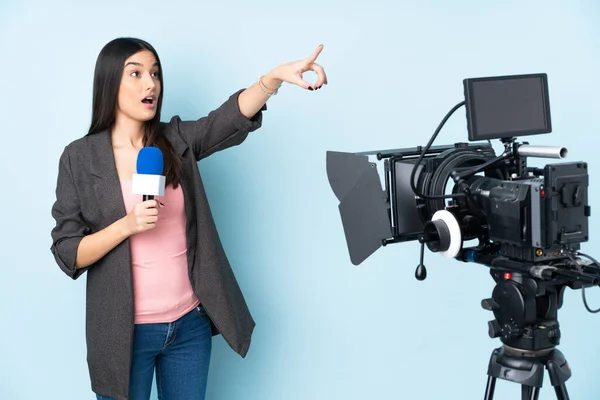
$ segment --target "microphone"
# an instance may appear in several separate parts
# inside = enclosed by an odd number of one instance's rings
[[[166,179],[163,175],[164,164],[163,155],[159,148],[151,146],[141,148],[137,156],[136,171],[132,178],[132,190],[133,194],[143,195],[143,201],[154,199],[154,196],[164,196]]]

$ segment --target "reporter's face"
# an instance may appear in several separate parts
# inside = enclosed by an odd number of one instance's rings
[[[157,111],[158,101],[161,89],[161,85],[160,72],[158,67],[158,63],[152,52],[147,50],[143,50],[128,58],[125,63],[118,94],[117,108],[117,112],[125,115],[131,119],[142,122],[150,120],[154,117]]]

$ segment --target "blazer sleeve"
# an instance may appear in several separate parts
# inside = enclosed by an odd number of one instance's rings
[[[90,228],[83,219],[81,213],[78,195],[74,182],[72,174],[68,147],[66,147],[60,157],[56,190],[56,200],[52,207],[51,213],[56,222],[54,227],[51,232],[52,242],[51,251],[57,263],[61,270],[74,280],[83,274],[89,267],[78,269],[75,266],[78,247],[83,237],[91,232]]]
[[[182,121],[179,116],[173,116],[170,122],[171,128],[175,130],[191,148],[197,162],[216,152],[242,143],[250,132],[257,130],[262,124],[262,112],[267,109],[266,104],[251,118],[247,118],[240,111],[237,98],[244,89],[240,89],[229,97],[220,107],[212,111],[208,115],[197,120],[187,121]]]

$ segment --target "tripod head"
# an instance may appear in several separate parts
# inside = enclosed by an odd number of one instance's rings
[[[550,282],[544,281],[519,273],[504,272],[496,270],[491,270],[491,274],[496,282],[491,298],[482,300],[482,308],[493,312],[495,319],[488,323],[488,333],[491,338],[498,338],[507,346],[533,352],[553,347],[558,345],[561,337],[557,314],[563,303],[563,296],[566,285],[554,281]]]
[[[564,292],[567,287],[584,291],[586,287],[598,286],[600,282],[600,267],[594,259],[581,253],[563,252],[565,258],[549,263],[531,263],[515,261],[489,251],[479,253],[469,250],[460,256],[464,262],[471,261],[489,266],[491,275],[496,283],[490,298],[482,300],[482,308],[493,312],[495,319],[488,323],[490,338],[499,338],[504,345],[527,352],[534,352],[555,347],[559,344],[561,335],[558,319],[558,310],[562,307]],[[579,255],[589,258],[591,262],[585,262]]]

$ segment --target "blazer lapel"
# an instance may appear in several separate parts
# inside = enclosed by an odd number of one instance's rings
[[[104,216],[105,221],[104,226],[107,226],[126,215],[126,210],[113,152],[111,139],[109,131],[105,131],[89,136],[90,148],[90,170],[93,176],[94,181],[93,185],[100,208]]]

